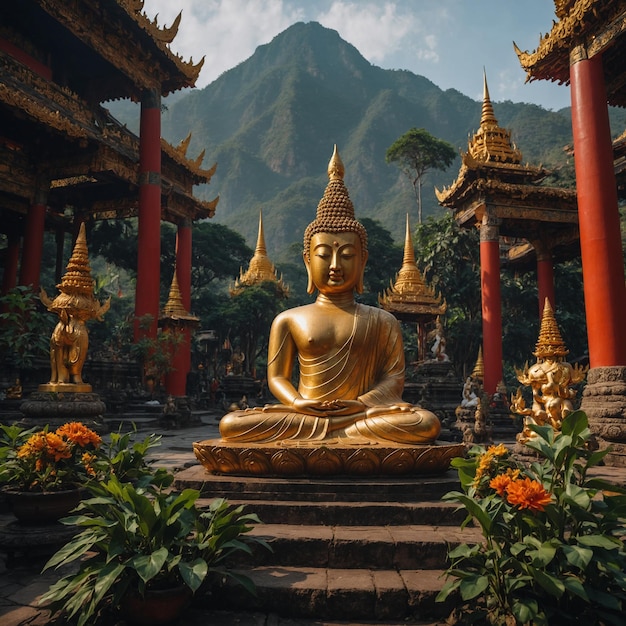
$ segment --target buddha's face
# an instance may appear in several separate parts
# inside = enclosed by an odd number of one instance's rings
[[[310,260],[305,259],[309,276],[309,283],[313,285],[323,294],[335,294],[359,290],[362,280],[364,265],[360,239],[357,233],[350,232],[340,233],[328,233],[323,232],[315,234],[311,239],[310,248]]]

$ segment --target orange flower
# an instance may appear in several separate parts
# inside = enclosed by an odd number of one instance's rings
[[[526,508],[535,511],[544,511],[546,506],[551,502],[551,496],[538,481],[525,478],[511,481],[507,487],[507,500],[510,504],[518,506],[522,509]]]
[[[91,476],[95,476],[96,473],[91,463],[96,459],[95,455],[88,452],[86,452],[82,455],[81,460],[87,473]]]
[[[511,482],[511,477],[506,474],[500,474],[495,477],[490,481],[489,486],[497,492],[500,497],[504,496],[508,487]]]
[[[65,424],[57,429],[56,433],[73,443],[81,447],[85,447],[90,444],[97,447],[101,444],[101,437],[96,433],[79,422],[71,422]]]
[[[24,458],[31,456],[36,456],[45,451],[47,447],[46,433],[44,431],[40,431],[30,436],[30,438],[17,450],[17,457]]]
[[[47,451],[49,455],[53,457],[55,462],[57,462],[62,459],[68,459],[72,457],[71,449],[67,442],[62,437],[55,433],[46,433],[46,440],[48,449]]]

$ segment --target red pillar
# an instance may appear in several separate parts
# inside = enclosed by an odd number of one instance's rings
[[[191,279],[192,257],[192,238],[191,223],[190,219],[185,219],[178,226],[176,245],[176,267],[177,279],[183,305],[189,313],[191,308]],[[166,387],[167,393],[176,396],[186,396],[187,376],[191,368],[191,328],[183,327],[178,331],[182,333],[183,339],[177,346],[172,361],[173,370],[168,375],[166,379]]]
[[[140,132],[140,151],[138,238],[137,284],[136,289],[135,312],[136,319],[146,315],[152,315],[152,323],[149,329],[143,330],[135,322],[135,341],[143,334],[155,339],[157,332],[157,326],[159,311],[160,273],[161,169],[161,109],[160,93],[155,90],[146,90],[143,95],[141,105]]]
[[[572,52],[570,74],[572,106],[572,120],[577,188],[582,265],[590,363],[591,368],[626,365],[626,326],[622,320],[626,307],[626,293],[615,175],[606,94],[601,55],[588,60],[580,48]]]
[[[543,243],[533,242],[537,258],[537,279],[538,293],[539,315],[539,321],[543,316],[543,311],[547,297],[554,311],[555,308],[554,274],[552,254],[548,247]]]
[[[181,333],[183,338],[181,342],[176,345],[171,361],[172,369],[166,376],[165,384],[167,393],[173,396],[186,396],[187,376],[190,369],[190,354],[191,332],[191,328],[182,326],[176,329],[172,328],[164,329],[164,332],[176,332]]]
[[[497,384],[503,379],[502,352],[502,324],[501,301],[500,270],[499,230],[495,220],[485,215],[480,228],[481,297],[482,309],[484,377],[483,384],[484,391],[489,394],[495,393]]]
[[[16,286],[19,261],[20,245],[20,237],[16,234],[9,234],[3,276],[2,291],[3,296]]]
[[[43,193],[37,193],[33,203],[29,208],[26,222],[19,281],[19,285],[30,285],[36,293],[39,291],[41,260],[42,262],[46,206]]]

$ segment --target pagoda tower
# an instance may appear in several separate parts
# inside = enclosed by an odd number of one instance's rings
[[[178,397],[186,395],[186,387],[187,375],[191,368],[190,348],[191,344],[191,332],[198,326],[199,318],[189,313],[184,304],[177,277],[177,270],[175,266],[168,299],[159,316],[159,325],[165,333],[169,333],[175,336],[178,332],[180,336],[173,340],[172,350],[170,362],[171,370],[166,374],[165,381],[166,393]]]
[[[398,320],[417,324],[418,340],[418,350],[417,359],[418,363],[426,360],[426,330],[428,326],[433,324],[438,317],[445,314],[447,305],[441,294],[435,293],[434,289],[426,283],[416,263],[413,243],[412,241],[408,214],[407,213],[403,263],[394,281],[383,293],[378,295],[378,304],[384,309],[392,313]]]
[[[241,293],[247,287],[261,284],[264,282],[272,282],[276,284],[282,297],[287,297],[289,293],[289,287],[283,282],[282,275],[279,279],[274,265],[268,256],[265,241],[262,213],[260,210],[259,217],[258,235],[254,254],[246,271],[240,270],[240,274],[239,278],[235,280],[235,284],[229,290],[231,296],[235,296]]]
[[[572,257],[578,238],[578,220],[575,191],[537,185],[548,173],[542,168],[522,164],[522,154],[511,141],[510,131],[501,128],[496,120],[485,77],[480,127],[468,143],[468,151],[462,154],[462,164],[457,178],[451,186],[435,192],[440,204],[451,209],[459,226],[470,228],[479,227],[480,233],[481,292],[483,329],[484,389],[486,393],[493,394],[503,377],[502,354],[502,324],[500,278],[500,237],[506,237],[531,243],[536,255],[538,284],[540,301],[546,297],[554,304],[553,260],[557,256]],[[509,254],[516,252],[514,245]]]

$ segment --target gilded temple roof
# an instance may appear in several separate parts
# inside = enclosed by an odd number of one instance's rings
[[[381,308],[405,318],[429,317],[434,318],[445,313],[447,305],[439,293],[435,293],[433,288],[426,283],[416,263],[414,249],[410,232],[409,218],[407,213],[403,264],[396,276],[395,282],[391,283],[384,293],[379,295],[378,300]]]
[[[231,295],[236,295],[241,292],[244,288],[254,285],[258,285],[264,282],[275,282],[285,295],[289,293],[289,288],[283,281],[282,277],[278,277],[274,264],[271,261],[267,254],[264,233],[262,211],[260,211],[257,241],[254,254],[246,271],[240,270],[240,274],[239,278],[235,280],[235,285],[229,289]]]
[[[626,0],[555,0],[555,16],[550,31],[540,36],[538,47],[532,52],[522,51],[514,44],[521,66],[527,74],[527,80],[549,80],[564,84],[569,84],[570,53],[579,46],[586,48],[586,54],[590,58],[599,53],[603,53],[603,64],[609,104],[616,106],[626,106],[626,87],[623,79],[624,69],[623,57],[626,52]]]
[[[199,318],[189,313],[184,306],[177,278],[176,268],[174,268],[173,276],[170,288],[168,299],[159,316],[159,320],[161,324],[166,321],[182,322],[187,324],[194,325],[199,322]]]

